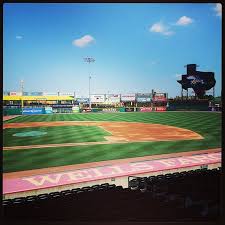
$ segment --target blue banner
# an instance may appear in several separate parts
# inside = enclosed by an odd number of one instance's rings
[[[45,114],[52,114],[53,112],[52,107],[45,107]]]
[[[76,98],[76,101],[79,103],[88,103],[89,102],[89,98]]]
[[[23,108],[22,113],[23,115],[27,115],[40,114],[44,114],[44,110],[45,112],[44,108]]]

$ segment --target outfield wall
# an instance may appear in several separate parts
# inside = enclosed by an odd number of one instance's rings
[[[79,110],[73,111],[73,108],[71,104],[71,107],[62,107],[64,106],[58,107],[41,107],[43,108],[37,107],[27,107],[22,109],[20,108],[11,108],[3,109],[3,114],[4,116],[13,115],[29,115],[42,114],[61,113],[82,113],[89,112],[100,113],[98,112],[104,113],[123,112],[144,112],[161,111],[165,111],[168,109],[165,107],[118,107],[94,108],[90,109],[88,108],[84,108]]]
[[[91,108],[93,109],[87,108],[81,108],[78,110],[74,111],[72,105],[70,106],[63,106],[63,105],[55,107],[27,107],[22,109],[20,108],[4,108],[3,110],[3,114],[4,116],[15,115],[28,115],[41,114],[62,113],[83,113],[90,112],[99,113],[99,112],[103,113],[124,112],[152,112],[173,111],[220,111],[222,110],[221,106],[220,108],[216,108],[208,107],[208,105],[196,105],[198,104],[193,105],[187,104],[188,105],[182,104],[170,104],[167,108],[166,106],[150,107],[144,107],[146,106],[140,107],[111,107]]]

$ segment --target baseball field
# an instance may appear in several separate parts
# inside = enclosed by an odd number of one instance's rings
[[[3,126],[3,172],[6,173],[70,165],[103,161],[173,153],[204,150],[221,147],[221,113],[207,112],[152,112],[148,113],[135,112],[131,113],[94,113],[72,114],[32,115],[20,116],[4,121]]]

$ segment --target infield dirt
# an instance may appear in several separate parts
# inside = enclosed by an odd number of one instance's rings
[[[87,145],[106,144],[135,142],[158,141],[163,141],[186,140],[190,140],[203,139],[203,137],[197,133],[187,129],[171,126],[159,124],[155,124],[132,122],[115,122],[77,121],[59,121],[57,122],[38,122],[16,123],[9,123],[3,125],[3,129],[10,128],[40,127],[65,126],[97,126],[103,129],[111,134],[111,136],[105,136],[106,141],[96,142],[69,143],[55,144],[32,145],[22,146],[18,146],[4,147],[3,150],[10,150],[25,149],[38,148],[55,147],[70,146]]]

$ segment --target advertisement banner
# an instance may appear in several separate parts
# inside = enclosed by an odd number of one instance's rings
[[[43,92],[31,92],[30,95],[33,96],[43,96]]]
[[[166,111],[166,106],[162,106],[160,107],[155,107],[155,111]]]
[[[151,107],[141,107],[140,110],[142,112],[152,112],[153,110],[153,108]]]
[[[155,102],[160,101],[167,101],[166,96],[166,94],[164,93],[156,93],[153,98],[153,101],[157,101]]]
[[[104,108],[103,107],[102,112],[109,112],[109,113],[113,112],[117,112],[120,110],[117,108]]]
[[[10,96],[22,96],[22,92],[10,92]]]
[[[95,113],[99,112],[102,112],[104,110],[101,108],[93,108],[92,107],[91,112],[97,112]]]
[[[53,106],[53,108],[72,108],[73,105],[65,104],[61,105],[59,104],[55,104],[51,106]]]
[[[151,102],[151,98],[150,97],[148,98],[142,97],[138,97],[137,100],[137,102]]]
[[[89,98],[76,98],[76,101],[79,103],[88,103],[89,102]]]
[[[120,107],[119,110],[119,112],[125,112],[125,108],[124,107]]]
[[[44,114],[44,108],[23,108],[22,113],[23,115],[27,115],[40,114]]]
[[[52,107],[45,107],[45,114],[52,114],[53,112]]]
[[[72,107],[72,112],[75,113],[79,113],[80,111],[79,105],[78,107],[77,105]]]
[[[23,96],[43,96],[43,92],[23,92]]]
[[[74,93],[71,92],[67,93],[69,92],[65,93],[59,93],[59,96],[70,96],[74,97]]]
[[[87,112],[92,112],[92,109],[88,108],[84,108],[86,109],[82,109],[82,112],[86,113]]]
[[[91,96],[91,103],[104,103],[105,101],[105,94],[101,94],[97,95],[96,93],[96,95],[94,94],[92,95]]]
[[[43,92],[43,96],[58,96],[58,92]]]
[[[134,112],[134,108],[125,108],[125,112]]]
[[[135,100],[135,94],[121,94],[121,101],[124,102],[134,102]]]
[[[136,96],[136,101],[139,102],[151,102],[152,96],[152,94],[150,93],[137,93]]]
[[[106,96],[106,103],[120,103],[120,94],[109,94],[107,95]]]

